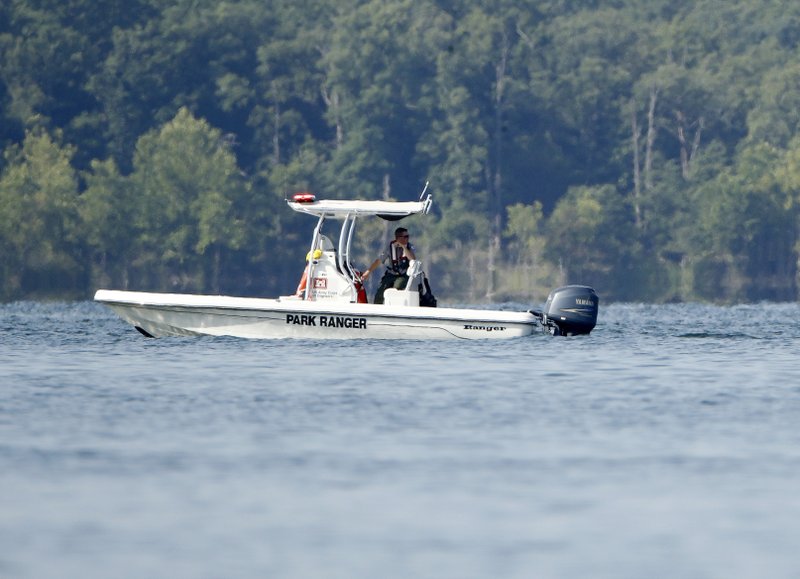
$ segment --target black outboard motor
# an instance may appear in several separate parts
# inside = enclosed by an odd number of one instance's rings
[[[576,285],[570,285],[554,289],[548,297],[543,312],[533,311],[532,313],[541,318],[543,328],[554,336],[562,335],[566,336],[575,335],[589,334],[595,326],[597,320],[599,299],[594,289],[588,286]]]

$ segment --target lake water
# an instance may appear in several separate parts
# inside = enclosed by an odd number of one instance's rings
[[[793,304],[764,304],[735,307],[602,305],[597,329],[589,337],[553,338],[544,335],[501,342],[368,341],[364,342],[265,341],[207,338],[149,340],[98,305],[18,303],[0,306],[0,577],[17,578],[507,578],[800,578],[800,306]]]

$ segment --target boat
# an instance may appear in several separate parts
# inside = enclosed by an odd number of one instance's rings
[[[426,290],[429,286],[422,261],[413,259],[409,265],[409,280],[404,290],[387,289],[384,304],[367,303],[361,282],[361,274],[351,263],[352,242],[358,220],[373,218],[396,221],[415,215],[427,215],[433,202],[426,185],[418,201],[399,201],[318,199],[311,193],[300,193],[286,200],[290,209],[317,218],[312,235],[302,282],[296,294],[269,298],[163,293],[98,289],[93,300],[106,305],[146,337],[191,336],[226,336],[261,339],[299,338],[304,339],[506,339],[527,336],[537,331],[554,335],[588,335],[596,325],[599,298],[592,287],[580,285],[569,285],[552,290],[542,310],[512,311],[448,307],[426,307]],[[323,230],[332,221],[338,229],[338,243],[334,244]]]

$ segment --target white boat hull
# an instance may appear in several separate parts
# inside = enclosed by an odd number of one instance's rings
[[[108,306],[122,318],[145,334],[153,337],[210,335],[262,339],[297,338],[334,339],[505,339],[526,336],[541,330],[538,318],[530,312],[521,312],[452,308],[429,308],[409,306],[393,306],[357,303],[330,303],[300,300],[291,297],[272,299],[201,295],[169,294],[110,290],[97,290],[94,300]]]

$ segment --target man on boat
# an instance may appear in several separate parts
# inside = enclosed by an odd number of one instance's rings
[[[384,290],[391,288],[401,290],[406,287],[408,280],[407,272],[411,261],[416,259],[413,246],[409,241],[408,229],[400,227],[395,230],[395,239],[389,244],[388,249],[379,256],[362,275],[362,280],[366,280],[371,274],[382,262],[386,265],[386,269],[374,298],[374,304],[384,304]]]

